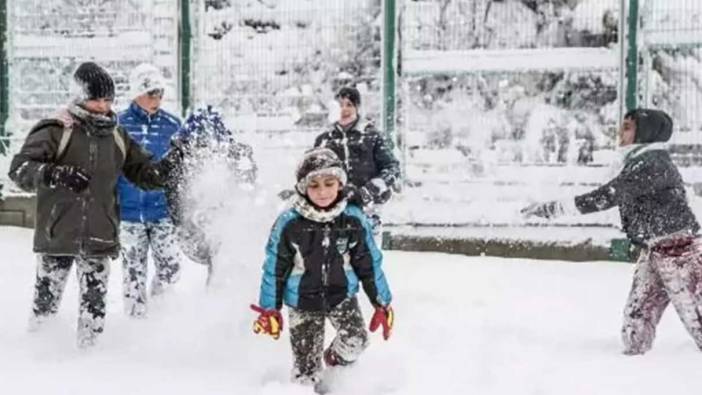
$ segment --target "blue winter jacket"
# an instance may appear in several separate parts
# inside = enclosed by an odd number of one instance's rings
[[[181,123],[177,117],[161,109],[151,116],[133,101],[128,109],[118,114],[119,123],[128,133],[132,139],[154,155],[155,160],[162,158],[169,149],[171,137],[179,130]],[[155,222],[168,217],[168,208],[165,196],[163,191],[145,191],[137,187],[122,176],[118,183],[118,190],[122,221],[135,222]]]
[[[372,304],[378,306],[388,306],[392,298],[386,278],[382,269],[382,254],[374,241],[371,226],[366,216],[360,208],[350,205],[330,222],[317,222],[307,218],[293,207],[279,216],[272,230],[267,244],[260,292],[259,305],[265,309],[280,309],[283,304],[305,311],[329,311],[347,298],[352,297],[358,292],[360,283]]]

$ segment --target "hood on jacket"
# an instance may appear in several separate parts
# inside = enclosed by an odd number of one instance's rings
[[[663,111],[659,110],[639,108],[626,113],[625,118],[633,119],[636,125],[636,133],[634,143],[641,144],[645,144],[659,142],[665,142],[669,140],[672,134],[673,128],[673,122],[670,116]]]

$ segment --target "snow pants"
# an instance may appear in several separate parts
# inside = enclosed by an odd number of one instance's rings
[[[80,291],[77,336],[78,347],[88,347],[94,344],[98,335],[103,332],[105,316],[105,301],[110,268],[110,259],[106,257],[94,257],[39,255],[38,260],[36,279],[32,310],[31,325],[37,325],[51,316],[57,313],[71,267],[75,260]]]
[[[180,274],[180,255],[174,225],[170,219],[163,219],[156,222],[142,223],[122,221],[120,235],[122,247],[121,252],[123,267],[123,287],[124,309],[127,314],[136,317],[144,317],[147,311],[147,280],[148,256],[149,248],[151,249],[155,270],[151,285],[151,295],[157,295],[161,293],[170,285],[178,281]]]
[[[303,311],[291,308],[289,312],[290,336],[294,360],[292,375],[293,381],[305,384],[317,383],[321,378],[324,341],[325,322],[327,318],[337,332],[327,351],[333,353],[342,366],[355,362],[368,345],[368,338],[363,317],[358,302],[354,296],[345,300],[328,312],[308,311]]]
[[[653,248],[643,250],[637,263],[632,286],[625,309],[622,336],[624,347],[624,353],[629,355],[642,354],[650,349],[654,340],[656,327],[666,307],[672,303],[681,321],[697,345],[702,351],[702,238],[688,238],[684,245],[671,248]]]

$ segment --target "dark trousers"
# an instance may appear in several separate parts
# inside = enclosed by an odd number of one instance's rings
[[[313,312],[290,309],[289,314],[291,344],[294,358],[293,380],[304,383],[314,382],[318,381],[322,370],[322,360],[324,341],[325,320],[328,319],[336,331],[336,335],[329,348],[346,364],[354,362],[368,345],[368,336],[362,314],[357,299],[353,297],[345,300],[328,312]]]

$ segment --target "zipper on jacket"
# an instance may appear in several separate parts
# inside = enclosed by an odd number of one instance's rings
[[[329,279],[329,249],[331,241],[330,238],[331,229],[329,224],[325,224],[323,234],[323,238],[322,243],[324,254],[323,253],[322,274],[322,299],[323,309],[325,312],[329,312],[329,307],[327,299],[327,294]]]
[[[87,220],[89,200],[91,199],[90,189],[90,185],[81,193],[82,207],[81,236],[80,247],[81,255],[85,255],[85,242],[88,238]],[[97,160],[98,152],[97,142],[94,136],[87,132],[87,136],[89,141],[89,172],[93,177],[97,169]]]
[[[344,161],[346,166],[347,172],[349,175],[353,172],[350,166],[350,156],[348,142],[349,142],[348,133],[347,131],[342,131],[342,138],[341,143],[344,149],[344,154],[345,156]]]
[[[151,126],[151,119],[148,113],[147,115],[146,113],[147,123],[142,125],[142,132],[141,146],[148,149],[147,145],[149,141],[149,133]],[[141,223],[145,223],[144,207],[145,201],[145,192],[141,188],[137,188],[138,192],[139,200],[139,218]]]

